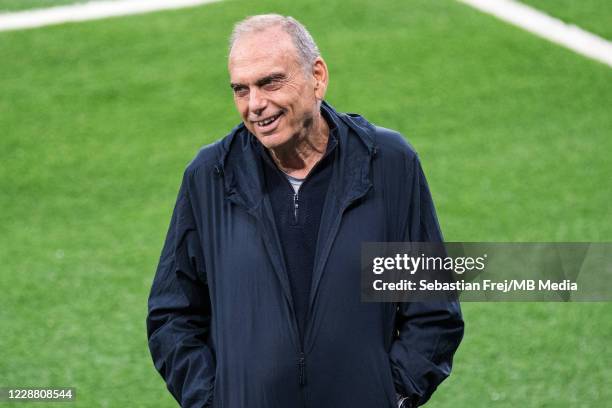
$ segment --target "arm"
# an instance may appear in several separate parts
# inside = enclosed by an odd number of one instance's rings
[[[215,370],[214,354],[209,342],[211,311],[209,292],[206,284],[202,250],[190,201],[186,174],[180,189],[148,301],[147,331],[150,351],[156,368],[164,379],[170,392],[182,407],[207,407],[212,401]]]
[[[395,327],[397,335],[391,347],[390,358],[396,388],[401,397],[408,397],[403,406],[408,407],[422,405],[427,401],[440,383],[450,374],[453,356],[462,338],[464,326],[458,301],[399,302],[396,311]],[[414,156],[407,164],[410,183],[410,208],[405,226],[404,240],[414,242],[443,242],[430,192],[418,158]]]
[[[390,357],[396,389],[403,396],[414,402],[412,406],[422,405],[427,401],[440,383],[450,374],[453,355],[461,340],[463,332],[463,324],[458,302],[413,302],[400,304],[397,313],[396,325],[399,333],[391,348]]]

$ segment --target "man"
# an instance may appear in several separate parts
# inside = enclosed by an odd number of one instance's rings
[[[464,327],[457,302],[400,303],[366,303],[360,301],[360,246],[366,241],[442,241],[431,197],[417,155],[398,133],[372,125],[360,116],[340,114],[323,100],[328,83],[328,69],[309,33],[295,19],[275,15],[253,16],[237,24],[232,35],[228,66],[235,103],[243,122],[222,140],[201,150],[185,172],[150,296],[147,323],[150,350],[156,367],[182,407],[268,408],[408,407],[424,404],[450,371],[453,355],[461,339]]]

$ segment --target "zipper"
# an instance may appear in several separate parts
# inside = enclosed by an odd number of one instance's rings
[[[297,223],[298,223],[298,218],[299,200],[299,196],[297,192],[295,192],[293,196],[293,202],[294,218],[294,222]]]
[[[298,362],[297,360],[298,370],[298,383],[300,387],[304,387],[306,383],[305,362],[305,354],[303,350],[303,344],[300,344]],[[298,225],[299,213],[299,193],[294,191],[293,198],[293,211],[294,223]],[[302,343],[304,339],[300,339],[300,343]],[[290,187],[293,188],[293,186]],[[296,321],[297,324],[297,318]]]
[[[305,359],[304,352],[300,352],[300,356],[298,360],[298,375],[299,385],[303,387],[306,383],[305,372]]]

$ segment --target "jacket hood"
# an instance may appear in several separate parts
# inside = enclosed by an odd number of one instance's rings
[[[370,174],[370,164],[377,151],[374,138],[375,127],[360,115],[339,113],[330,105],[326,101],[322,101],[321,107],[337,124],[342,123],[347,126],[339,126],[338,145],[334,162],[334,169],[329,192],[337,203],[342,206],[367,192],[371,185]],[[218,163],[215,167],[215,172],[223,178],[226,198],[245,207],[250,211],[255,211],[261,206],[264,193],[263,184],[263,175],[259,156],[256,147],[257,140],[253,134],[241,123],[232,130],[228,136],[221,141],[221,150]]]

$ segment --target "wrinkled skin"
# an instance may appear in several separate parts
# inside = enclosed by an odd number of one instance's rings
[[[228,67],[235,105],[246,127],[271,153],[273,158],[282,170],[297,177],[304,177],[324,152],[327,141],[329,129],[320,112],[320,103],[325,94],[328,81],[328,72],[324,61],[320,56],[308,67],[304,66],[289,35],[277,26],[257,32],[244,35],[237,40],[230,52]],[[275,122],[267,126],[262,126],[262,121],[281,115]]]

